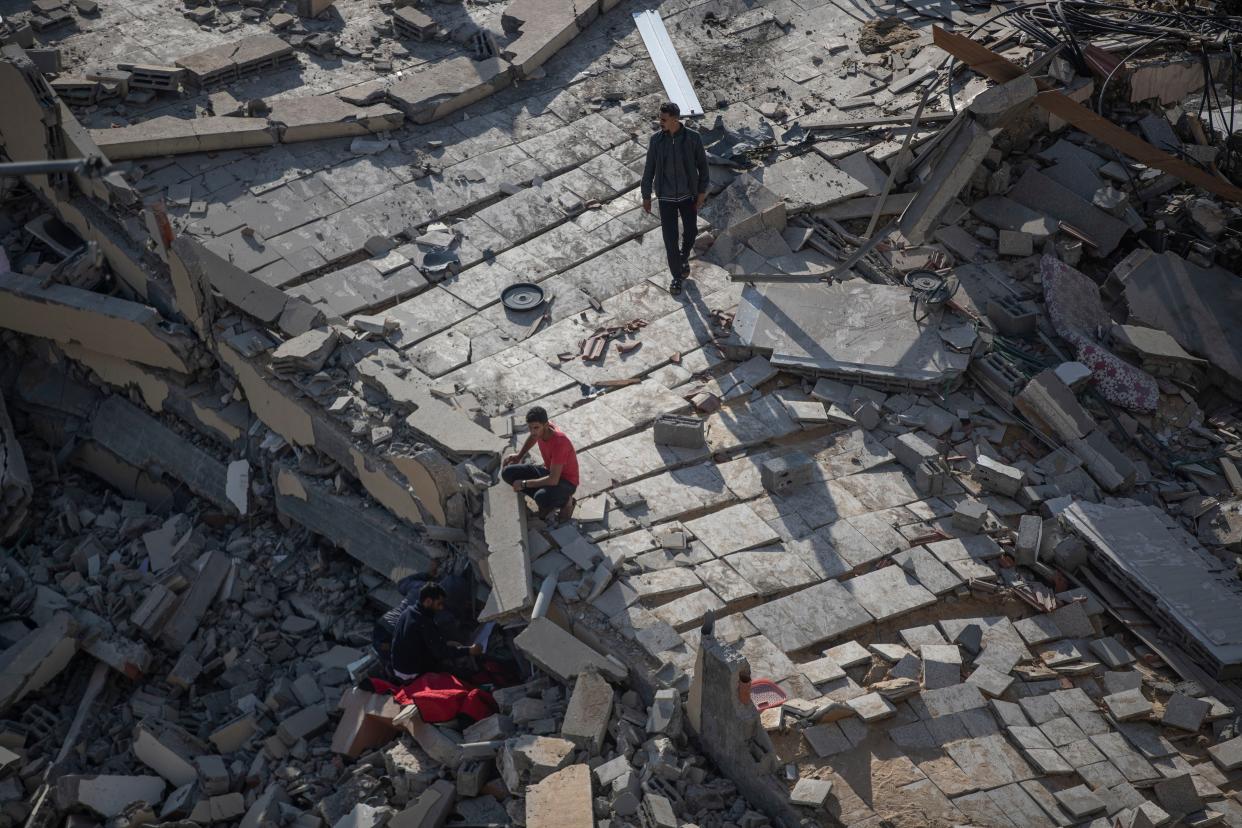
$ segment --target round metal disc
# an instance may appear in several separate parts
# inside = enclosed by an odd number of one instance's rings
[[[916,290],[925,291],[932,291],[938,289],[944,282],[943,278],[931,271],[922,270],[920,271],[913,271],[908,274],[906,279],[907,285]]]
[[[502,291],[502,302],[506,308],[516,311],[524,311],[536,308],[544,302],[544,293],[541,287],[532,283],[518,283],[509,286]]]

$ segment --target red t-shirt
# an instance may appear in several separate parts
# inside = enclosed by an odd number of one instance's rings
[[[575,450],[570,440],[564,433],[554,426],[549,425],[551,436],[545,440],[537,440],[537,445],[545,466],[550,470],[552,466],[558,464],[562,466],[561,478],[576,486],[579,484],[579,468]]]

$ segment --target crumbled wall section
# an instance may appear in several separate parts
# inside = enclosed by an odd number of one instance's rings
[[[192,338],[167,322],[151,307],[61,284],[42,285],[40,280],[14,273],[0,274],[0,327],[67,344],[79,344],[90,349],[141,364],[188,374],[193,372],[197,359],[197,346]]]

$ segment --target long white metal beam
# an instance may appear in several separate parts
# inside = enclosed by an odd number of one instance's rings
[[[670,38],[662,19],[654,9],[632,14],[635,22],[664,87],[668,99],[678,105],[682,116],[703,115],[703,109]]]

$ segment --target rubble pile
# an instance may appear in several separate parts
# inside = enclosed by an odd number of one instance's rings
[[[0,143],[7,160],[52,165],[0,180],[0,596],[0,826],[75,823],[401,828],[457,826],[1072,826],[1242,825],[1242,578],[1242,317],[1232,23],[1207,13],[1073,1],[994,9],[908,0],[853,12],[834,2],[672,5],[636,19],[615,2],[265,4],[109,7],[41,1],[0,23]],[[458,580],[452,641],[487,641],[486,717],[437,717],[389,685],[373,625],[426,576]],[[703,140],[711,179],[682,293],[667,291],[673,257],[639,194],[652,118],[666,96],[680,101]],[[543,518],[498,473],[538,405],[577,448],[575,501]],[[99,51],[111,25],[125,47]]]

